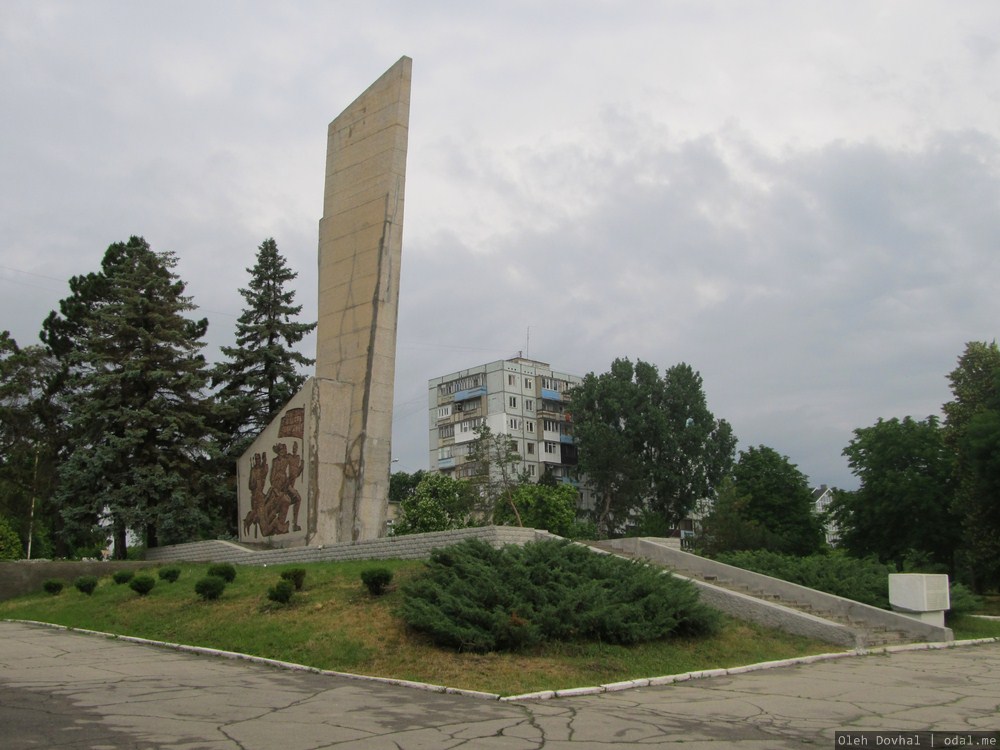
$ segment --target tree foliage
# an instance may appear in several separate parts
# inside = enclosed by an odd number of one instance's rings
[[[661,378],[656,366],[639,360],[615,359],[609,372],[600,375],[588,374],[570,394],[575,438],[579,448],[579,466],[600,499],[596,514],[599,533],[606,535],[623,528],[630,515],[647,508],[673,525],[686,516],[700,499],[714,496],[716,488],[731,467],[736,443],[730,425],[724,420],[717,420],[708,408],[700,375],[688,365],[681,363],[666,370]]]
[[[840,545],[858,557],[875,556],[884,563],[892,563],[900,571],[906,559],[916,554],[953,570],[953,554],[960,540],[960,523],[952,509],[954,456],[944,443],[942,430],[936,417],[930,416],[923,420],[905,419],[878,420],[872,427],[855,429],[852,441],[843,451],[853,472],[861,486],[854,492],[838,492],[831,507],[831,513],[840,531]]]
[[[212,374],[213,384],[218,387],[218,399],[223,407],[227,432],[232,438],[231,455],[236,458],[302,386],[306,378],[301,368],[314,364],[313,360],[295,350],[294,346],[316,327],[316,323],[296,322],[303,306],[294,304],[295,291],[286,286],[298,276],[289,269],[273,238],[267,238],[258,248],[255,265],[246,271],[251,275],[248,286],[239,290],[246,305],[236,324],[236,347],[221,347],[226,360],[218,365]]]
[[[512,491],[509,504],[499,505],[493,519],[500,525],[520,525],[530,528],[543,529],[560,536],[569,536],[572,532],[576,514],[578,492],[571,484],[561,483],[554,486],[530,483],[525,483],[517,487]],[[516,519],[513,512],[515,508],[518,514]]]
[[[51,552],[50,535],[61,528],[62,524],[52,498],[55,488],[55,468],[66,437],[64,418],[65,405],[61,394],[62,372],[56,360],[40,345],[20,348],[7,331],[0,334],[0,514],[6,515],[18,535],[25,541],[32,534],[32,557],[45,556]],[[65,555],[68,550],[64,547],[59,551]]]
[[[20,539],[5,517],[0,514],[0,560],[14,560],[21,559],[24,555],[24,550]]]
[[[825,544],[822,524],[814,510],[808,479],[789,459],[768,446],[760,445],[741,452],[733,471],[734,491],[741,497],[740,510],[741,516],[767,532],[767,543],[775,551],[806,556],[819,550]]]
[[[113,527],[116,557],[124,558],[126,528],[144,534],[147,545],[190,540],[213,530],[207,510],[201,504],[208,475],[206,466],[214,450],[210,401],[203,395],[209,377],[201,350],[208,321],[187,319],[184,314],[194,309],[173,269],[177,262],[172,253],[156,253],[141,237],[132,237],[128,242],[112,244],[104,255],[100,272],[70,279],[71,296],[60,303],[61,315],[53,313],[46,322],[44,335],[53,351],[63,357],[70,374],[68,399],[69,454],[59,469],[58,498],[66,524],[87,531],[105,517]]]
[[[512,438],[504,433],[494,433],[484,420],[476,429],[476,436],[470,445],[468,463],[475,467],[475,473],[468,483],[475,488],[479,498],[477,511],[485,518],[493,517],[496,512],[500,512],[519,526],[525,525],[514,498],[517,488],[529,481],[522,468],[521,457]]]
[[[957,485],[955,489],[954,510],[961,519],[962,541],[958,564],[977,590],[1000,586],[1000,463],[1000,349],[995,341],[989,344],[969,341],[954,370],[948,375],[954,399],[943,406],[945,417],[945,441],[955,452],[957,463]]]
[[[702,521],[701,528],[695,539],[699,553],[712,557],[731,552],[768,549],[776,549],[779,545],[777,535],[752,516],[748,509],[750,497],[740,493],[731,477],[721,483],[715,500],[708,514]]]
[[[461,528],[473,525],[472,513],[476,503],[476,494],[467,483],[441,474],[428,474],[423,476],[412,495],[402,501],[400,507],[401,514],[393,528],[395,534],[405,534],[424,533]]]
[[[390,477],[388,497],[388,502],[399,505],[405,500],[413,495],[420,482],[426,473],[424,470],[418,470],[412,474],[404,471],[393,472]]]

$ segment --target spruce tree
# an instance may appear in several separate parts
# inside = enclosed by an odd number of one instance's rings
[[[104,256],[100,273],[70,281],[76,294],[61,303],[62,316],[52,315],[45,325],[71,366],[75,382],[69,397],[70,454],[60,468],[58,496],[66,522],[83,528],[99,519],[111,522],[116,557],[124,558],[127,528],[144,535],[147,545],[185,541],[209,533],[210,519],[202,501],[208,463],[212,460],[211,401],[203,394],[210,377],[201,350],[208,322],[189,320],[184,314],[196,308],[184,294],[185,286],[172,270],[177,263],[173,253],[153,252],[142,237],[132,237],[128,242],[111,245]]]
[[[236,325],[236,347],[221,347],[227,361],[219,364],[213,375],[213,385],[220,386],[217,396],[223,407],[226,427],[231,439],[227,452],[235,459],[301,387],[306,378],[299,370],[315,362],[292,348],[316,327],[315,323],[295,322],[303,306],[294,304],[295,290],[285,288],[298,274],[289,269],[274,240],[268,237],[259,247],[255,265],[246,271],[251,275],[248,287],[239,290],[247,303]]]

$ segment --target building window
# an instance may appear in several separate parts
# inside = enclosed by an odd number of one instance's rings
[[[482,418],[476,418],[472,419],[466,420],[459,424],[459,431],[462,433],[467,433],[475,430],[482,424],[483,420]]]
[[[509,399],[509,407],[512,408],[517,408],[517,397],[515,396],[510,396]]]
[[[510,418],[508,421],[508,425],[510,429],[516,430],[520,430],[522,427],[522,421],[517,418]]]
[[[450,417],[452,410],[451,405],[446,405],[437,408],[437,419],[439,420],[444,419]]]
[[[534,403],[533,399],[524,399],[524,406],[526,411],[534,411]]]
[[[536,475],[536,468],[535,464],[529,464],[528,466],[528,470],[529,476],[533,476],[532,477]]]
[[[439,428],[439,439],[443,439],[450,438],[454,436],[454,425],[445,425],[440,427]]]
[[[544,450],[546,454],[554,454],[558,452],[558,447],[556,443],[548,441],[544,442]]]
[[[531,389],[533,386],[533,382],[531,378],[525,378],[524,381],[524,387],[527,389]]]
[[[546,431],[555,432],[559,432],[559,423],[554,420],[545,419],[543,422],[543,429]]]
[[[535,446],[533,442],[527,442],[526,445],[527,454],[530,455],[534,455],[535,451]]]
[[[530,421],[526,421],[526,425],[525,429],[530,433],[534,433],[535,426],[535,422],[528,420]]]
[[[512,374],[508,374],[508,385],[513,387],[516,383],[516,376]]]

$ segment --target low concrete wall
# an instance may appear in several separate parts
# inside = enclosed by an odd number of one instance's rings
[[[226,541],[206,541],[148,549],[146,555],[147,561],[224,562],[249,565],[274,565],[311,562],[377,559],[421,559],[429,557],[432,549],[448,546],[470,538],[479,538],[495,547],[557,537],[546,531],[517,527],[487,526],[432,533],[394,536],[377,539],[317,546],[260,550]]]
[[[954,636],[951,629],[927,624],[906,616],[775,578],[711,560],[672,548],[656,539],[648,538],[614,540],[614,545],[630,553],[687,573],[700,576],[714,576],[717,580],[748,587],[752,591],[759,591],[776,595],[787,601],[807,606],[857,624],[856,631],[865,627],[879,627],[889,630],[902,632],[915,639],[930,641],[952,641]]]
[[[126,569],[137,570],[146,567],[151,567],[149,563],[138,561],[57,561],[39,560],[0,562],[0,601],[42,590],[42,583],[48,579],[61,579],[70,587],[76,578],[86,575],[94,575],[100,577],[111,575],[118,570]]]

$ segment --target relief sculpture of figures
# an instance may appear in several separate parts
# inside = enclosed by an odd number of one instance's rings
[[[267,458],[266,453],[257,453],[253,455],[248,486],[251,493],[251,509],[243,520],[244,534],[249,535],[250,528],[254,526],[255,538],[260,527],[260,520],[265,498],[264,490],[268,473]]]
[[[299,450],[299,444],[302,437],[302,409],[290,409],[283,415],[279,438],[300,438],[291,441],[291,453],[286,442],[275,443],[272,447],[272,456],[269,466],[267,453],[255,453],[252,459],[247,483],[251,494],[251,508],[243,520],[244,535],[249,537],[250,529],[254,529],[254,537],[262,536],[266,537],[300,531],[299,514],[302,500],[301,495],[295,487],[295,481],[303,474],[304,462]],[[289,525],[288,510],[292,509],[292,519]]]

